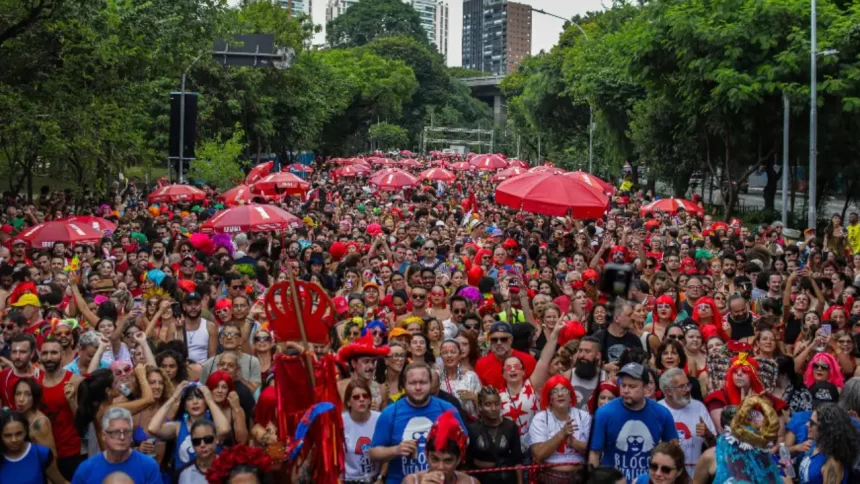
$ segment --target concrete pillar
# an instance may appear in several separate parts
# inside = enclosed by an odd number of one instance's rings
[[[506,108],[504,101],[504,96],[501,94],[495,94],[493,106],[494,110],[494,121],[496,125],[502,127],[506,125],[506,119],[507,115]]]

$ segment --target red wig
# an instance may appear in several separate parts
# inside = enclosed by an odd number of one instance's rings
[[[706,341],[710,336],[715,335],[721,338],[724,342],[729,341],[729,337],[722,326],[722,317],[716,304],[712,298],[706,296],[698,299],[693,307],[692,319],[698,323],[704,340]],[[710,323],[703,325],[700,318],[698,306],[701,304],[706,304],[710,306],[712,314]]]
[[[432,449],[437,452],[446,452],[448,448],[449,442],[453,440],[456,444],[459,452],[457,460],[461,461],[465,455],[465,450],[467,441],[467,437],[453,409],[447,411],[440,416],[432,426],[427,439],[428,443],[432,440],[433,444]],[[427,451],[429,452],[432,448],[428,444]]]
[[[620,396],[620,389],[616,384],[610,381],[604,381],[599,384],[592,394],[587,404],[589,413],[592,415],[597,411],[597,406],[600,393],[605,390],[610,391],[616,398]]]
[[[662,304],[669,304],[671,308],[670,322],[674,322],[677,316],[677,310],[675,306],[675,300],[671,296],[664,294],[657,298],[654,305],[653,314],[653,320],[655,324],[659,320],[658,311],[657,307]]]
[[[541,408],[546,409],[549,403],[551,391],[557,386],[560,385],[569,390],[571,397],[571,406],[575,406],[577,403],[577,399],[575,391],[570,382],[570,380],[562,375],[557,375],[550,378],[544,385],[541,391]]]
[[[219,319],[218,315],[218,311],[225,309],[229,309],[232,313],[233,304],[230,298],[225,297],[225,298],[218,299],[215,303],[213,312],[215,316],[216,322],[220,325],[226,322]]]
[[[207,481],[211,484],[226,484],[229,480],[232,470],[239,465],[246,465],[257,469],[259,475],[265,475],[271,470],[272,464],[272,459],[267,455],[265,450],[261,448],[248,446],[244,444],[238,445],[224,449],[215,459],[206,474]]]
[[[741,401],[740,391],[734,383],[733,374],[740,369],[749,376],[751,383],[751,389],[753,393],[759,394],[765,391],[764,386],[758,375],[760,370],[758,362],[747,353],[743,352],[732,359],[728,370],[726,374],[726,381],[725,388],[729,398],[728,405],[740,405]]]
[[[205,382],[207,387],[214,392],[218,385],[222,381],[226,383],[228,388],[228,393],[233,392],[235,388],[233,379],[226,371],[218,370],[211,374]],[[226,399],[218,405],[225,407],[229,405],[229,401]]]

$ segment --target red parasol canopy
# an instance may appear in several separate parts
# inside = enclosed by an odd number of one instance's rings
[[[688,213],[697,217],[701,217],[704,216],[704,209],[693,202],[685,199],[673,198],[668,198],[664,199],[660,199],[645,205],[640,208],[640,215],[645,215],[646,213],[658,211],[674,215],[677,214],[678,209],[684,209]]]
[[[529,169],[528,171],[532,173],[537,173],[544,172],[556,174],[563,174],[567,172],[560,168],[555,167],[547,165],[539,165],[541,166],[536,166]]]
[[[368,166],[360,163],[357,163],[352,165],[343,166],[334,170],[333,174],[339,177],[348,177],[365,176],[371,173],[372,169]]]
[[[62,242],[68,245],[98,243],[104,236],[103,232],[92,227],[85,223],[78,223],[67,220],[61,220],[42,223],[26,230],[15,238],[26,241],[32,248],[50,248],[57,242]]]
[[[230,233],[247,232],[278,231],[300,226],[303,222],[298,217],[274,205],[252,204],[237,206],[219,212],[200,227],[200,233]]]
[[[251,185],[251,188],[254,193],[269,192],[285,192],[288,194],[302,194],[310,190],[310,183],[289,172],[278,172],[268,175]]]
[[[516,159],[511,159],[513,160],[508,160],[510,168],[511,167],[518,167],[522,168],[527,169],[529,168],[529,164],[526,162],[522,160]]]
[[[246,175],[245,184],[250,185],[267,175],[270,174],[274,166],[274,161],[269,161],[257,165],[251,169],[247,176]]]
[[[396,166],[397,162],[389,158],[377,157],[371,157],[365,160],[373,166]]]
[[[403,168],[419,168],[423,167],[423,164],[416,160],[411,158],[406,158],[398,162],[398,165]]]
[[[440,181],[448,183],[452,182],[456,180],[456,175],[452,172],[442,168],[430,168],[430,169],[423,171],[419,174],[419,178],[427,180]]]
[[[492,154],[486,154],[482,155],[478,155],[470,159],[469,163],[477,169],[484,171],[493,171],[508,168],[509,164],[505,159],[498,155]]]
[[[314,169],[310,166],[299,163],[294,163],[289,166],[289,171],[296,173],[313,173]]]
[[[150,194],[148,198],[150,203],[165,203],[188,202],[205,200],[207,196],[205,192],[197,188],[188,185],[174,184],[162,187]]]
[[[104,234],[108,234],[113,233],[116,229],[116,224],[103,218],[95,216],[74,216],[67,219],[66,220],[73,223],[87,225]]]
[[[459,162],[451,164],[449,168],[454,171],[474,171],[476,168],[466,161],[462,161],[464,162]]]
[[[412,157],[414,155],[411,151],[407,150],[401,150],[399,154],[402,156]]]
[[[500,171],[494,175],[491,179],[492,182],[500,182],[523,174],[529,172],[525,168],[512,166],[512,167]]]
[[[581,179],[589,185],[596,187],[601,190],[601,192],[611,195],[615,193],[615,188],[609,183],[591,174],[581,171],[575,171],[573,172],[569,172],[565,175],[572,177]]]
[[[448,168],[450,164],[449,162],[448,162],[444,159],[436,159],[430,162],[430,166],[437,167]]]
[[[248,185],[243,184],[226,191],[218,198],[221,200],[229,207],[251,203],[256,198],[260,197],[264,199],[272,199],[279,198],[277,194],[253,193]]]
[[[567,176],[548,173],[526,173],[503,182],[495,190],[495,201],[500,204],[529,212],[555,216],[564,216],[569,214],[573,217],[579,219],[598,218],[603,216],[608,208],[609,199],[587,187],[583,182]]]
[[[369,181],[372,184],[377,186],[380,190],[389,191],[394,191],[413,187],[419,184],[419,179],[413,175],[398,168],[393,168],[389,169],[381,170],[372,175]]]

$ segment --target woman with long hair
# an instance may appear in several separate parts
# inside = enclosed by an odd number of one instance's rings
[[[685,469],[685,458],[684,453],[678,444],[666,442],[661,442],[652,450],[648,473],[641,475],[635,479],[634,484],[692,484],[692,480]]]
[[[153,395],[153,403],[132,418],[135,430],[133,437],[139,451],[152,456],[161,465],[164,461],[164,456],[166,449],[166,444],[149,435],[146,430],[152,418],[160,407],[166,402],[174,390],[174,386],[163,369],[150,366],[146,368],[146,378]]]
[[[200,419],[211,419],[215,425],[219,442],[230,435],[231,429],[229,421],[215,401],[209,388],[204,385],[182,382],[175,390],[173,394],[158,411],[152,419],[147,429],[149,433],[163,440],[175,440],[174,460],[177,467],[183,466],[194,459],[195,453],[191,440],[190,428],[192,423]],[[167,421],[168,414],[177,403],[178,407],[176,420]]]
[[[671,296],[664,294],[656,299],[654,309],[652,315],[652,322],[646,325],[644,330],[653,334],[661,341],[664,339],[670,325],[674,323],[677,315],[677,312],[674,300]],[[652,348],[652,352],[656,352],[656,348]]]
[[[43,484],[49,480],[54,484],[69,484],[58,471],[55,456],[48,447],[30,441],[30,423],[24,414],[14,411],[0,412],[0,482],[11,482],[23,484]]]
[[[219,370],[212,373],[208,378],[205,385],[210,389],[214,402],[219,406],[231,426],[232,436],[224,439],[224,442],[230,445],[234,443],[244,444],[248,442],[248,436],[247,421],[245,413],[240,404],[238,394],[236,393],[233,379],[227,372]]]
[[[345,445],[347,449],[357,449],[354,451],[346,452],[344,460],[345,467],[343,476],[344,482],[374,482],[380,470],[379,464],[370,460],[369,452],[363,442],[369,442],[373,437],[374,429],[380,413],[371,409],[371,391],[367,383],[362,380],[351,380],[345,390],[343,403],[344,409],[342,416],[344,431]]]
[[[140,394],[139,398],[130,401],[119,403],[115,402],[116,398],[122,395],[120,389],[115,387],[115,375],[111,369],[97,369],[80,382],[76,390],[77,410],[75,417],[75,424],[80,436],[88,436],[88,455],[94,455],[104,448],[101,429],[101,418],[106,410],[111,407],[119,407],[127,410],[134,415],[138,414],[154,402],[152,391],[146,379],[146,366],[138,365],[134,370]]]
[[[185,358],[178,352],[169,349],[159,352],[156,356],[156,362],[158,367],[162,369],[174,388],[184,381],[188,381],[188,369]]]
[[[703,344],[703,336],[700,328],[693,325],[687,325],[684,330],[684,337],[682,343],[687,360],[687,364],[684,370],[693,378],[698,379],[707,371],[706,364],[707,360]]]
[[[382,408],[388,404],[395,402],[405,394],[405,387],[404,376],[402,372],[408,357],[408,352],[406,348],[397,342],[391,342],[389,345],[390,350],[389,354],[377,364],[376,375],[376,380],[380,385],[380,393],[382,397]]]
[[[828,403],[816,407],[807,423],[808,438],[814,442],[801,460],[799,476],[801,484],[826,483],[848,483],[848,478],[860,452],[860,446],[856,429],[847,413],[836,404]]]
[[[587,334],[594,334],[602,329],[606,329],[607,321],[606,322],[607,310],[606,305],[599,303],[593,305],[586,318],[586,324]]]
[[[840,389],[844,386],[844,378],[836,359],[828,353],[821,353],[817,354],[813,357],[804,374],[804,383],[808,388],[819,382],[830,382]]]
[[[620,389],[616,384],[610,381],[602,381],[592,394],[588,402],[587,406],[589,414],[594,415],[598,409],[607,403],[620,396]]]
[[[777,367],[777,377],[772,394],[776,397],[784,401],[788,404],[792,414],[804,411],[808,411],[812,409],[812,396],[803,382],[803,379],[796,373],[794,362],[791,357],[784,355],[777,355],[775,359]]]
[[[419,332],[420,333],[413,334],[410,343],[410,353],[412,361],[423,361],[432,367],[435,367],[436,363],[436,359],[427,336]]]
[[[53,436],[51,421],[39,410],[42,406],[42,387],[34,380],[30,378],[25,378],[18,381],[13,388],[13,393],[16,410],[22,413],[26,416],[29,423],[29,433],[34,443],[39,444],[50,449],[53,455],[57,456],[56,444]]]
[[[460,365],[465,370],[474,370],[476,363],[480,356],[480,351],[476,331],[465,329],[467,330],[460,330],[455,340],[457,341],[460,349]]]
[[[190,433],[191,437],[190,441],[196,455],[195,459],[184,467],[177,470],[178,480],[178,484],[207,484],[210,482],[206,479],[206,475],[218,454],[217,438],[217,434],[215,426],[212,422],[204,419],[196,420],[192,425]]]
[[[503,377],[505,381],[505,389],[500,393],[503,415],[512,414],[517,414],[515,422],[520,432],[520,442],[523,453],[528,452],[530,445],[528,433],[533,416],[538,410],[539,396],[532,385],[530,380],[525,376],[525,368],[523,363],[517,356],[512,356],[505,359],[503,363]],[[512,412],[515,407],[518,412]]]
[[[860,367],[856,365],[858,354],[854,334],[850,331],[843,330],[836,332],[833,336],[833,340],[837,343],[833,346],[835,355],[843,370],[843,375],[845,380],[850,379],[851,377],[860,375]],[[846,372],[845,369],[846,364],[852,365],[856,369],[852,372]],[[848,362],[843,363],[844,359]]]
[[[477,393],[481,386],[477,375],[473,370],[462,370],[459,344],[453,339],[448,339],[441,344],[441,353],[442,365],[439,371],[441,389],[459,400],[465,412],[474,417],[478,416],[477,401]]]
[[[443,286],[436,284],[430,289],[428,300],[428,311],[439,321],[444,321],[451,318],[451,312],[447,302],[447,294],[445,289]]]
[[[434,355],[439,355],[441,351],[441,345],[443,341],[444,335],[442,323],[434,316],[428,316],[424,326],[428,340],[429,348]],[[438,366],[439,361],[437,361]]]
[[[516,425],[511,419],[505,418],[501,411],[501,400],[498,390],[490,386],[483,386],[478,393],[478,410],[479,418],[468,426],[469,442],[468,460],[467,464],[470,469],[482,469],[515,466],[522,464],[523,456],[520,444],[520,437],[519,430]],[[480,473],[474,475],[481,483],[522,484],[522,471],[518,470],[514,471],[504,471]]]
[[[271,332],[266,329],[259,329],[254,335],[252,348],[253,354],[259,361],[261,376],[261,381],[265,382],[273,370],[273,365],[274,344]]]

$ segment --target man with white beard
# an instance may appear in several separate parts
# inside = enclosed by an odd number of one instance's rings
[[[716,444],[715,427],[704,404],[691,398],[691,386],[688,378],[684,371],[678,368],[673,368],[666,371],[659,379],[659,385],[664,397],[659,403],[668,409],[672,415],[679,438],[679,444],[685,455],[685,467],[688,474],[691,478],[695,473],[696,465],[702,453],[703,442],[708,448]]]

